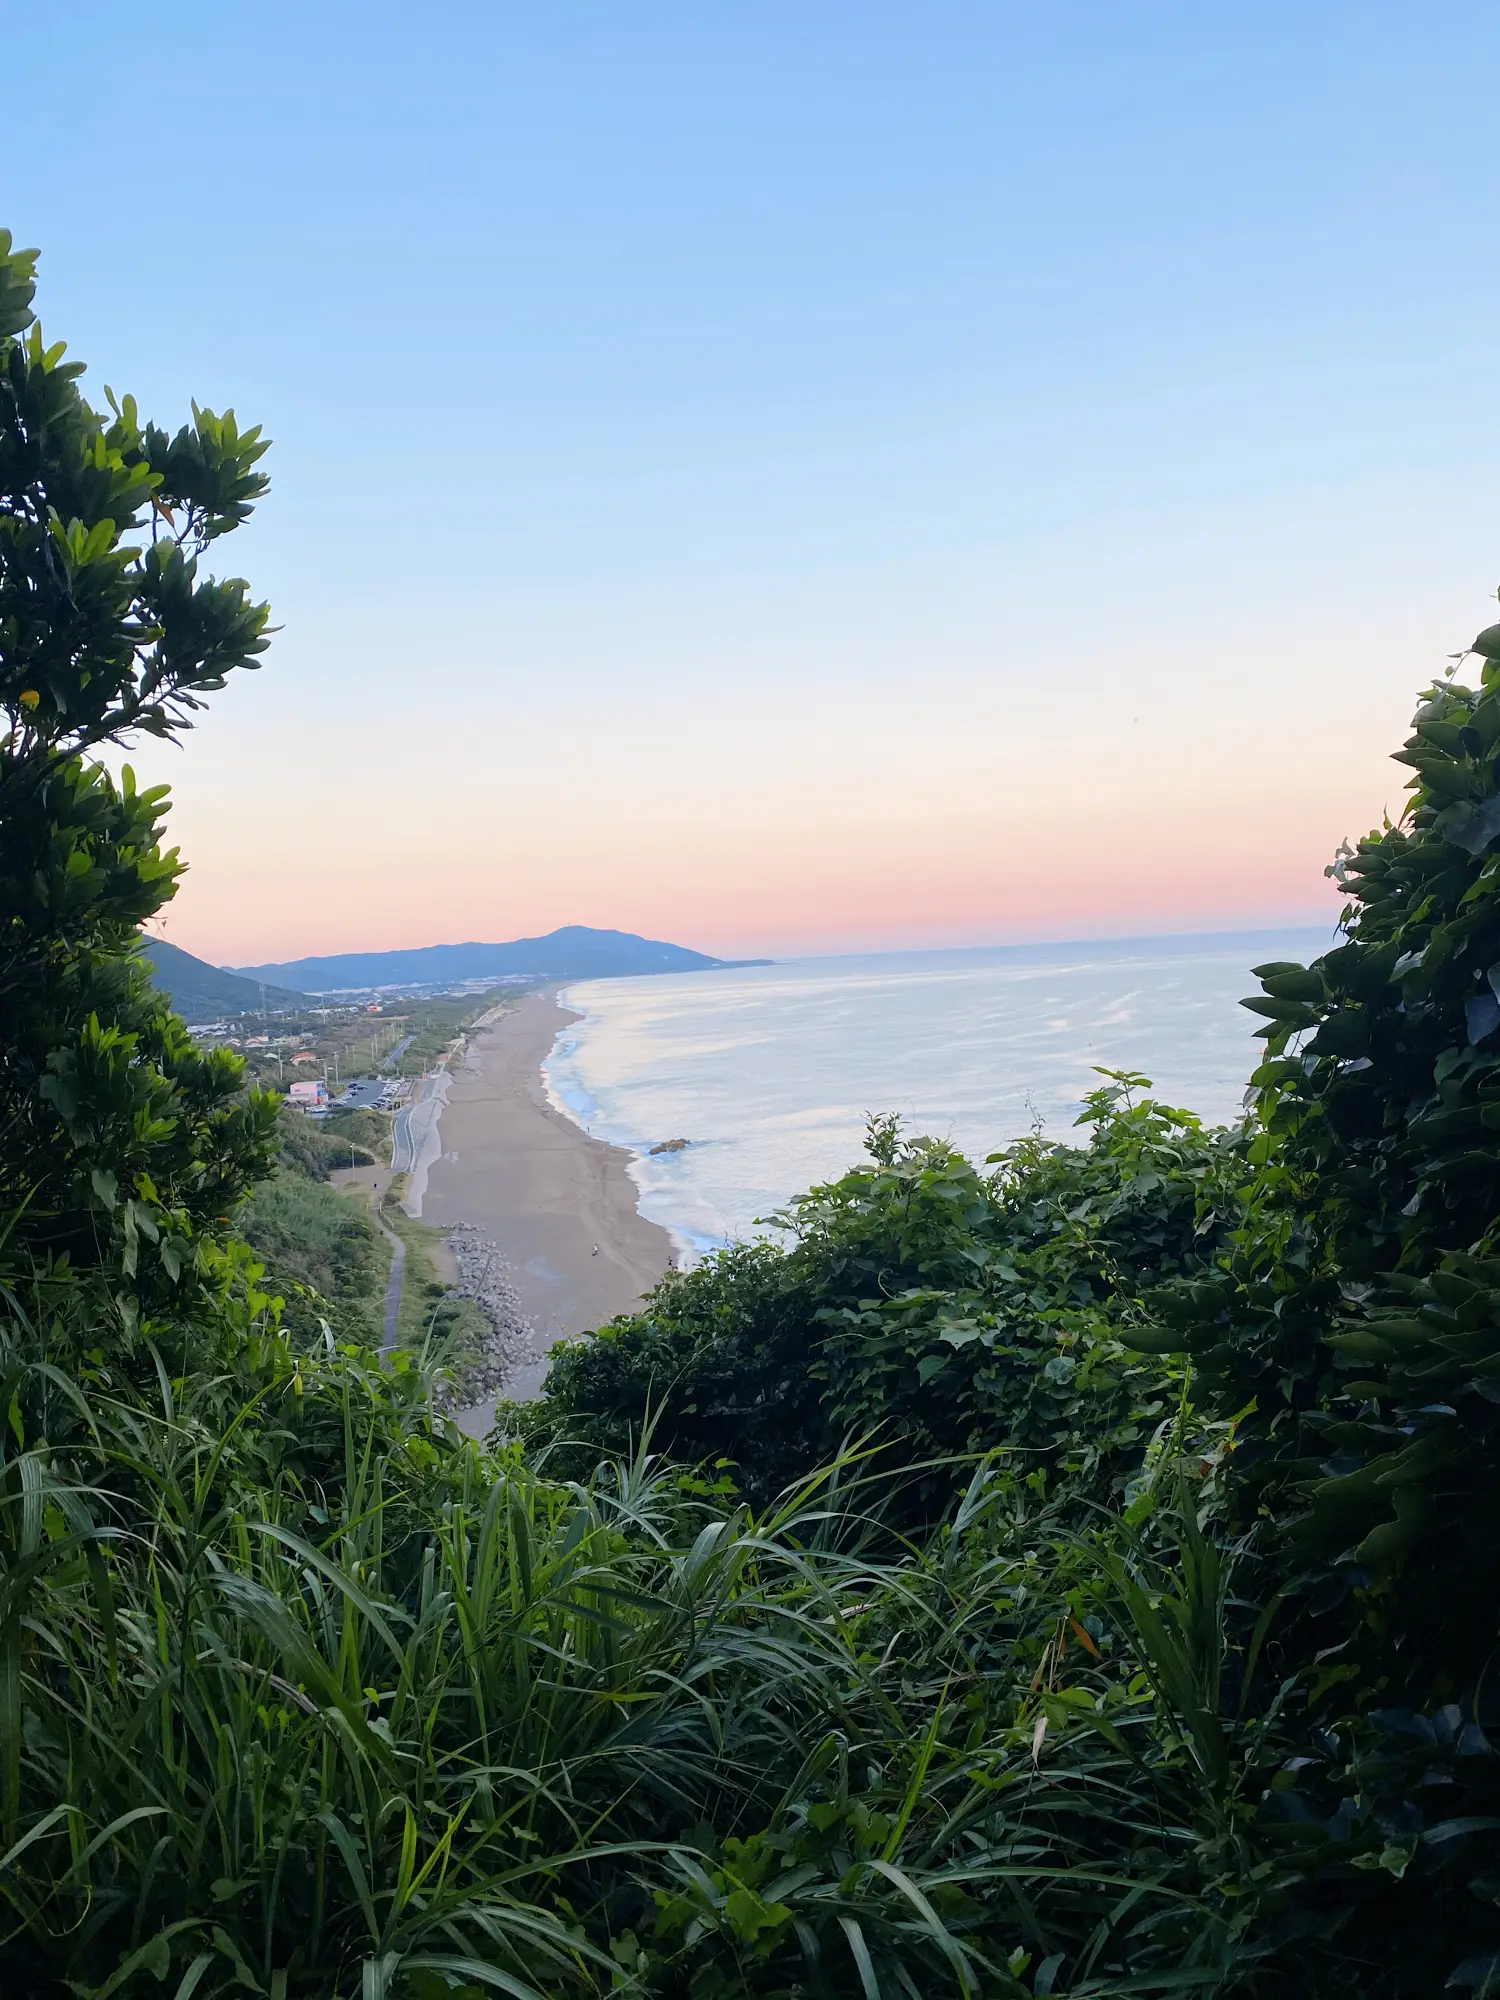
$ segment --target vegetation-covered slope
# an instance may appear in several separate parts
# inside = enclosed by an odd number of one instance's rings
[[[339,1140],[295,1110],[282,1109],[278,1126],[279,1148],[274,1173],[254,1189],[236,1213],[236,1227],[270,1271],[281,1294],[296,1286],[297,1318],[316,1314],[345,1339],[379,1347],[391,1255],[365,1203],[358,1197],[339,1193],[328,1183],[331,1169],[367,1163],[375,1156],[347,1140]]]
[[[1500,1771],[1493,1746],[1500,1182],[1491,1091],[1500,1026],[1500,644],[1482,634],[1479,686],[1433,689],[1418,716],[1411,812],[1343,858],[1348,937],[1314,968],[1263,968],[1269,1046],[1245,1131],[1216,1135],[1107,1078],[1076,1149],[1033,1140],[978,1168],[876,1122],[869,1164],[796,1204],[790,1248],[729,1252],[559,1364],[533,1440],[481,1453],[438,1418],[432,1383],[403,1355],[384,1365],[326,1314],[277,1311],[276,1284],[230,1220],[277,1150],[276,1113],[230,1056],[195,1052],[133,948],[177,874],[158,842],[162,802],[87,760],[134,728],[168,734],[261,646],[266,613],[202,566],[263,490],[258,436],[205,411],[177,435],[84,405],[73,369],[30,328],[31,261],[0,238],[0,938],[7,997],[0,1033],[0,1990],[50,2000],[629,1995],[675,2000],[1165,1994],[1421,1997],[1500,1985]]]
[[[305,995],[276,986],[267,986],[210,964],[161,939],[150,938],[142,940],[142,952],[150,966],[152,980],[167,996],[174,1010],[190,1023],[202,1023],[256,1012],[263,1006],[277,1011],[309,1004]]]

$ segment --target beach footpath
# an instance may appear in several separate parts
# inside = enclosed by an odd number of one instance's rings
[[[627,1151],[593,1138],[548,1102],[541,1070],[559,1031],[577,1016],[560,1006],[555,989],[541,989],[479,1028],[454,1066],[440,1120],[441,1150],[429,1163],[421,1199],[421,1219],[442,1230],[465,1226],[493,1242],[534,1335],[535,1358],[519,1365],[503,1393],[518,1399],[536,1396],[546,1372],[546,1353],[558,1338],[588,1330],[631,1308],[667,1269],[673,1247],[668,1231],[640,1215]]]

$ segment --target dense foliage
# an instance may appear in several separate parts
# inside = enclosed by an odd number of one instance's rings
[[[1075,1500],[1117,1500],[1139,1472],[1147,1441],[1181,1396],[1181,1368],[1143,1360],[1120,1336],[1141,1317],[1141,1294],[1171,1278],[1205,1276],[1224,1247],[1244,1166],[1241,1142],[1141,1096],[1146,1079],[1112,1072],[1086,1101],[1079,1123],[1092,1129],[1086,1149],[1031,1134],[992,1159],[984,1175],[944,1144],[900,1137],[893,1120],[872,1120],[869,1164],[796,1200],[785,1219],[793,1244],[740,1246],[663,1282],[642,1312],[556,1351],[538,1431],[625,1451],[650,1423],[654,1446],[680,1459],[714,1462],[760,1503],[865,1436],[883,1441],[885,1463],[912,1466],[908,1503],[943,1505],[975,1456],[1001,1449],[1038,1492],[1062,1476]]]
[[[1355,1904],[1364,1951],[1415,1992],[1434,1953],[1469,1967],[1458,1983],[1500,1992],[1500,1898],[1494,1834],[1500,1827],[1500,1764],[1485,1732],[1500,1722],[1494,1684],[1500,1545],[1500,851],[1500,626],[1477,637],[1478,687],[1448,677],[1427,691],[1399,760],[1414,771],[1407,813],[1341,854],[1331,870],[1349,898],[1342,943],[1311,967],[1261,966],[1267,1059],[1256,1073],[1257,1130],[1246,1222],[1216,1279],[1159,1295],[1160,1345],[1185,1347],[1221,1407],[1242,1409],[1230,1524],[1257,1532],[1264,1576],[1286,1598],[1272,1657],[1322,1664],[1307,1693],[1319,1743],[1280,1803],[1302,1821],[1308,1853],[1321,1849],[1321,1907],[1345,1919]],[[1328,1888],[1377,1826],[1391,1880],[1361,1898]]]
[[[0,742],[0,987],[5,993],[5,1048],[0,1073],[0,1206],[18,1254],[112,1273],[118,1311],[128,1317],[226,1277],[218,1240],[230,1206],[266,1168],[275,1107],[244,1095],[233,1058],[195,1049],[135,949],[140,926],[171,897],[181,864],[159,846],[165,790],[138,792],[128,766],[118,783],[83,754],[132,730],[170,736],[234,668],[251,665],[265,646],[266,607],[251,604],[244,583],[199,574],[207,549],[246,518],[266,481],[254,468],[266,445],[206,409],[173,436],[140,421],[132,398],[112,399],[108,421],[89,408],[62,344],[46,345],[31,310],[35,259],[0,231],[0,703],[7,725]]]
[[[38,2000],[383,2000],[629,1994],[661,2000],[1015,2000],[1024,1995],[1426,1996],[1500,1991],[1500,1779],[1488,1734],[1497,1602],[1494,1408],[1500,1397],[1499,1092],[1500,632],[1481,635],[1482,685],[1432,690],[1417,718],[1412,811],[1342,857],[1346,937],[1313,968],[1263,967],[1269,1045],[1245,1131],[1214,1134],[1109,1076],[1086,1106],[1087,1145],[1030,1138],[984,1164],[874,1122],[869,1164],[794,1204],[787,1248],[743,1247],[665,1285],[643,1313],[560,1357],[531,1448],[475,1449],[439,1419],[430,1376],[404,1354],[383,1363],[325,1312],[276,1306],[309,1229],[288,1224],[261,1267],[228,1218],[277,1150],[276,1118],[231,1057],[199,1055],[143,979],[135,939],[179,870],[157,844],[164,799],[115,784],[86,756],[135,728],[176,731],[200,696],[260,649],[266,614],[197,564],[261,491],[258,438],[206,413],[171,440],[121,405],[106,425],[30,325],[32,262],[0,238],[0,883],[7,1006],[0,1028],[0,1990]],[[290,1155],[252,1204],[338,1198]]]
[[[585,1485],[541,1479],[513,1454],[489,1464],[430,1427],[412,1370],[383,1376],[353,1354],[301,1355],[283,1338],[243,1326],[215,1372],[172,1378],[154,1404],[92,1367],[84,1394],[52,1395],[19,1341],[7,1347],[24,1433],[6,1442],[6,1477],[31,1469],[40,1515],[11,1509],[6,1584],[26,1623],[6,1820],[11,1990],[235,1991],[441,1993],[451,1985],[539,1993],[1033,1992],[1082,1950],[1097,1982],[1156,1966],[1147,1990],[1175,1990],[1182,1963],[1220,1967],[1238,1919],[1183,1922],[1203,1878],[1194,1821],[1217,1810],[1178,1732],[1157,1727],[1148,1689],[1117,1669],[1090,1562],[1046,1559],[1047,1518],[1000,1484],[976,1483],[948,1534],[904,1556],[863,1519],[858,1485],[832,1506],[817,1485],[764,1522],[716,1510],[641,1465],[602,1466]],[[1134,1792],[1141,1821],[1121,1838],[1113,1813]]]
[[[355,1164],[362,1164],[361,1153],[369,1162],[389,1160],[392,1119],[389,1115],[367,1107],[331,1111],[323,1122],[324,1160],[331,1168],[350,1164],[349,1151],[354,1148]]]

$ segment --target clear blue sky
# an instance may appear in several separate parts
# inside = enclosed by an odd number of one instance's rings
[[[1500,565],[1496,488],[1500,163],[1486,131],[1500,73],[1500,10],[1477,6],[641,5],[152,7],[9,10],[0,41],[1,223],[43,250],[43,325],[163,421],[197,397],[267,423],[275,493],[234,554],[285,628],[265,672],[225,695],[186,757],[139,761],[173,778],[193,873],[167,934],[227,962],[599,921],[725,948],[806,949],[1273,922],[1322,912],[1327,851],[1401,797],[1393,749],[1419,681],[1487,619]]]

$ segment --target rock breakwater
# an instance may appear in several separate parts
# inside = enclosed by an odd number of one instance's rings
[[[542,1357],[535,1329],[525,1312],[510,1276],[510,1266],[492,1240],[471,1224],[459,1222],[446,1233],[459,1276],[452,1295],[474,1301],[488,1328],[477,1356],[465,1358],[461,1381],[457,1382],[453,1402],[470,1405],[502,1396],[515,1372],[533,1365]]]

